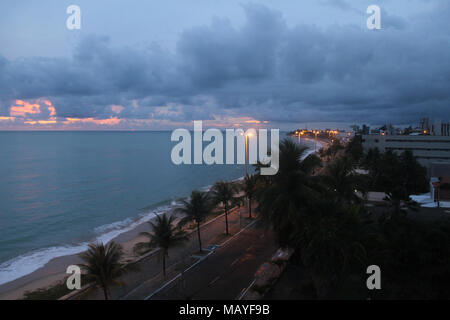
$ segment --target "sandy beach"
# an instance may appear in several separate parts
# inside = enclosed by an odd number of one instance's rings
[[[67,275],[65,271],[69,265],[74,265],[82,263],[78,253],[54,258],[42,267],[27,275],[19,278],[7,283],[0,285],[0,300],[13,300],[22,299],[25,292],[40,289],[47,288],[65,279]],[[143,232],[149,232],[151,228],[148,222],[143,222],[131,230],[122,233],[111,240],[122,245],[124,253],[124,257],[123,262],[127,263],[132,261],[139,257],[134,252],[134,247],[138,242],[149,241],[139,233]],[[214,219],[218,212],[216,212],[205,221],[204,224]],[[175,206],[166,213],[170,215],[174,214]],[[177,214],[176,224],[181,219],[181,215]],[[242,177],[233,181],[237,182],[243,179]],[[189,224],[186,229],[189,231]],[[156,216],[149,220],[154,220]]]
[[[25,276],[19,278],[7,283],[0,285],[0,300],[10,300],[21,299],[26,291],[34,291],[41,288],[46,288],[55,284],[64,279],[67,275],[65,272],[67,266],[78,264],[82,262],[77,253],[74,255],[70,255],[58,257],[51,260],[44,266]],[[144,231],[150,231],[150,227],[148,223],[144,222],[132,230],[122,233],[112,240],[121,244],[124,250],[124,262],[129,262],[136,258],[133,249],[136,244],[145,240],[145,238],[139,234]]]

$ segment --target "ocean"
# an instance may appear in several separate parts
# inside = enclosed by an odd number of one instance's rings
[[[170,141],[171,132],[97,132],[0,132],[0,285],[30,273],[43,266],[53,258],[82,252],[90,242],[106,242],[163,212],[168,211],[181,198],[188,196],[192,190],[206,188],[218,180],[235,180],[245,175],[245,165],[174,165],[170,157],[172,148],[176,143]]]

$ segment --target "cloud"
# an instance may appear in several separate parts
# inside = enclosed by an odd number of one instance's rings
[[[243,6],[246,18],[245,23],[239,28],[232,25],[229,20],[216,18],[209,24],[188,29],[181,33],[175,51],[170,51],[157,44],[129,47],[117,47],[106,37],[92,35],[83,37],[70,58],[33,58],[10,60],[0,56],[0,126],[14,117],[22,119],[22,123],[50,125],[55,121],[61,124],[126,126],[147,125],[151,128],[158,122],[169,127],[200,119],[212,121],[252,123],[268,121],[273,124],[325,121],[410,123],[425,115],[448,118],[450,103],[450,50],[449,5],[444,4],[411,20],[382,11],[382,19],[385,29],[377,31],[369,31],[362,25],[342,25],[323,28],[312,25],[300,25],[288,27],[281,13],[264,6],[252,4]],[[339,4],[346,10],[344,1]],[[32,107],[38,102],[39,108]]]

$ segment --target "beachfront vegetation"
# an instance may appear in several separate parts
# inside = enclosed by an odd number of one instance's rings
[[[403,153],[399,154],[389,150],[382,154],[378,149],[370,149],[363,157],[361,161],[361,166],[369,171],[369,175],[370,187],[372,191],[392,192],[396,188],[400,187],[404,188],[406,194],[410,195],[415,194],[420,194],[428,191],[429,187],[426,169],[417,162],[410,150],[405,150]]]
[[[450,290],[445,284],[450,275],[450,225],[449,220],[431,223],[409,217],[408,213],[417,206],[408,198],[411,193],[425,190],[426,173],[409,153],[398,155],[389,152],[385,155],[361,154],[362,150],[353,140],[331,158],[324,151],[324,170],[316,170],[320,164],[307,158],[302,161],[303,149],[297,144],[285,139],[280,145],[280,170],[276,176],[262,178],[265,184],[256,191],[257,209],[264,224],[274,232],[279,246],[296,249],[291,262],[305,267],[314,286],[314,296],[320,298],[390,299],[407,298],[449,298]],[[373,264],[380,266],[383,276],[383,290],[369,291],[366,286],[366,268]],[[382,207],[365,207],[363,194],[374,187],[386,193],[386,205]],[[354,168],[363,164],[369,171],[369,178],[356,174]],[[392,173],[392,181],[386,178]]]
[[[169,249],[181,245],[188,240],[186,232],[181,229],[181,225],[174,223],[175,215],[170,215],[169,217],[165,214],[156,216],[155,222],[149,221],[153,232],[142,232],[141,234],[149,239],[150,241],[136,244],[140,246],[146,246],[149,250],[156,247],[160,249],[159,254],[162,264],[163,275],[166,276],[166,259],[169,255]]]
[[[72,292],[72,290],[68,289],[66,282],[67,279],[66,279],[50,286],[43,288],[39,288],[35,290],[31,291],[25,291],[23,297],[24,300],[56,300]]]
[[[229,235],[228,221],[228,217],[229,211],[238,201],[236,197],[237,190],[236,185],[230,182],[222,181],[217,181],[211,189],[211,195],[213,200],[215,204],[221,204],[223,207],[225,215],[226,235]]]
[[[363,195],[367,193],[366,181],[362,175],[355,173],[353,164],[350,158],[346,156],[342,156],[329,163],[326,167],[323,175],[322,180],[329,192],[335,194],[335,198],[339,201],[345,201],[349,204],[356,204],[361,203],[362,199],[359,195]],[[361,193],[357,193],[358,190]]]
[[[344,147],[341,143],[339,139],[334,139],[327,148],[322,148],[319,150],[319,154],[322,158],[326,158],[328,162],[329,161],[335,158],[339,151],[344,149]]]
[[[290,140],[285,139],[280,144],[280,167],[276,176],[264,177],[256,194],[256,199],[258,203],[258,211],[262,222],[273,229],[279,245],[283,247],[288,246],[294,241],[293,237],[298,233],[297,227],[301,226],[303,222],[303,218],[307,213],[308,208],[312,206],[312,203],[319,200],[321,186],[317,182],[316,177],[312,176],[312,172],[317,165],[317,156],[311,155],[301,160],[307,149],[302,147]]]
[[[208,193],[204,192],[197,191],[193,191],[189,199],[182,200],[182,206],[176,210],[185,216],[181,221],[181,226],[193,220],[196,224],[199,244],[199,251],[202,252],[202,246],[200,230],[200,225],[212,211],[211,202]]]
[[[122,247],[114,242],[110,242],[109,244],[90,244],[88,250],[79,255],[84,262],[85,263],[80,265],[86,273],[86,278],[89,280],[94,282],[102,288],[104,295],[106,301],[108,298],[108,289],[111,284],[117,283],[116,278],[122,273],[122,265],[121,261],[123,256],[123,252]]]

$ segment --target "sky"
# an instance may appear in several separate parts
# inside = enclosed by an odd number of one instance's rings
[[[250,1],[220,0],[95,0],[60,0],[20,1],[6,0],[0,2],[0,130],[169,130],[182,127],[191,128],[193,120],[203,120],[206,127],[267,127],[288,130],[306,126],[347,126],[354,123],[409,125],[418,123],[422,116],[450,121],[450,0],[293,0]],[[65,12],[69,5],[78,5],[81,10],[81,30],[70,30],[65,26],[69,15]],[[381,30],[369,30],[366,25],[368,6],[374,4],[381,8]]]

